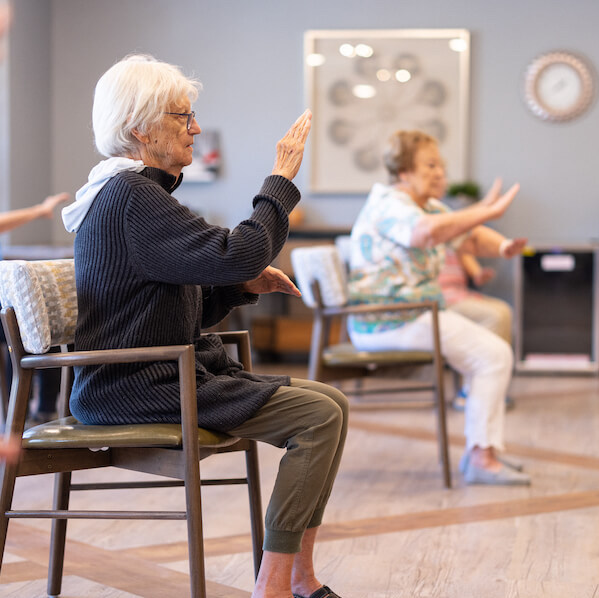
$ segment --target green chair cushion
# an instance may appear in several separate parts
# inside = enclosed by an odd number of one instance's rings
[[[433,362],[434,355],[432,352],[422,351],[359,351],[350,343],[344,343],[327,347],[323,352],[322,357],[326,366],[348,366],[353,365],[360,366],[377,365],[428,364]]]
[[[119,425],[87,425],[79,422],[71,416],[44,423],[28,429],[24,432],[22,447],[28,449],[67,448],[81,448],[100,449],[106,447],[182,447],[182,432],[180,424],[141,424]],[[224,447],[235,443],[238,439],[226,434],[204,429],[198,427],[198,440],[199,446],[212,447]]]

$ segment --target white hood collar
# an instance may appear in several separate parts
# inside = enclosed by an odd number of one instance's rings
[[[77,191],[75,202],[62,209],[62,217],[65,228],[69,232],[76,232],[79,228],[97,195],[106,183],[118,173],[124,171],[129,171],[140,172],[147,166],[140,160],[133,160],[128,158],[118,157],[112,157],[100,162],[90,171],[87,183]]]

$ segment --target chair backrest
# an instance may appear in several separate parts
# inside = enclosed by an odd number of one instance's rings
[[[346,269],[338,249],[335,245],[322,245],[311,247],[302,247],[291,250],[291,260],[297,284],[302,294],[302,299],[307,306],[313,308],[317,307],[318,303],[312,291],[312,282],[318,282],[323,305],[329,307],[337,307],[345,305],[348,300],[347,280]]]
[[[340,235],[335,238],[335,245],[339,251],[341,257],[347,269],[349,267],[351,255],[351,235]]]
[[[29,261],[17,260],[0,262],[0,302],[3,307],[13,307],[15,312],[24,347],[27,352],[38,354],[47,352],[52,346],[73,343],[77,317],[77,300],[73,259],[60,259],[43,261]]]

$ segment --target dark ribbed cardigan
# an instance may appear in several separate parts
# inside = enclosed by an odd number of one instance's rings
[[[258,296],[241,292],[239,284],[256,278],[281,250],[288,234],[288,214],[301,198],[298,189],[284,177],[268,176],[253,203],[253,214],[232,230],[211,225],[180,204],[170,194],[182,181],[161,170],[147,167],[140,173],[122,172],[113,177],[99,192],[76,235],[75,246],[75,270],[79,311],[75,339],[76,350],[86,350],[168,345],[195,344],[195,353],[199,426],[226,432],[249,419],[280,386],[289,384],[289,377],[257,375],[243,371],[241,365],[228,356],[219,338],[214,335],[199,336],[201,330],[218,322],[237,306],[258,301]],[[147,364],[114,364],[76,368],[74,385],[70,405],[73,415],[82,422],[90,424],[113,424],[155,422],[181,422],[177,365],[173,361]]]

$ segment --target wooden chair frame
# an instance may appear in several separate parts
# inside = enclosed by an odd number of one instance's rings
[[[256,442],[198,429],[194,345],[137,348],[95,351],[77,351],[36,355],[26,353],[23,347],[14,310],[8,307],[0,313],[8,342],[13,368],[13,379],[7,416],[6,432],[18,437],[23,436],[34,369],[61,367],[63,383],[61,387],[60,417],[69,416],[68,399],[72,383],[72,366],[158,361],[178,361],[182,426],[173,426],[181,439],[173,446],[145,446],[134,438],[106,444],[109,450],[91,451],[85,446],[36,444],[36,434],[25,433],[22,452],[18,464],[1,463],[0,468],[0,567],[4,553],[9,520],[15,518],[52,518],[48,583],[48,596],[58,596],[61,590],[67,523],[68,518],[187,520],[191,598],[206,598],[200,485],[247,484],[250,500],[250,513],[255,575],[257,575],[262,557],[263,523]],[[70,491],[99,489],[164,487],[185,486],[186,511],[69,511]],[[12,510],[15,481],[18,476],[44,474],[55,472],[53,508],[49,510]],[[111,466],[174,478],[169,480],[91,484],[74,484],[71,480],[72,471]],[[200,480],[200,460],[216,454],[243,450],[246,461],[246,478]],[[220,332],[223,342],[237,345],[239,360],[251,371],[251,356],[248,332]],[[62,419],[51,423],[59,427],[70,420]],[[143,429],[144,425],[126,427]]]
[[[350,379],[360,379],[405,366],[431,364],[433,368],[432,383],[406,387],[377,390],[373,392],[387,392],[433,390],[437,420],[437,432],[440,458],[444,484],[447,488],[451,488],[451,473],[447,433],[446,410],[443,375],[444,371],[444,361],[441,350],[438,316],[439,307],[436,301],[428,301],[416,303],[399,303],[379,305],[364,305],[325,307],[318,283],[314,279],[311,284],[311,290],[317,305],[313,308],[313,325],[310,350],[308,375],[310,379],[326,382]],[[431,310],[433,348],[432,352],[424,351],[396,351],[366,352],[354,350],[334,363],[325,359],[325,352],[331,345],[331,324],[334,319],[342,319],[341,331],[345,330],[345,319],[351,315],[362,315],[385,312],[403,312]],[[365,392],[357,390],[357,394]]]

